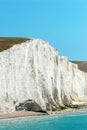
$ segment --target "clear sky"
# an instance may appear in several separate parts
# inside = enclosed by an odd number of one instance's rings
[[[59,54],[67,56],[71,60],[87,60],[87,0],[0,0],[0,37],[20,37],[39,38],[48,41],[49,41],[52,46],[58,49]]]

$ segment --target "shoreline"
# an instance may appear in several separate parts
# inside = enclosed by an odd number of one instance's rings
[[[4,119],[15,118],[21,117],[25,117],[30,116],[28,117],[35,116],[39,116],[52,115],[58,115],[63,114],[67,112],[71,112],[76,110],[77,109],[67,108],[69,109],[65,109],[60,111],[49,111],[46,113],[39,112],[29,111],[21,111],[10,113],[0,113],[0,120]],[[78,108],[78,110],[79,110],[79,109]]]
[[[31,116],[35,116],[48,115],[47,113],[36,112],[32,111],[18,111],[20,112],[8,113],[0,113],[0,120],[5,119],[13,118],[24,117]]]
[[[43,116],[47,115],[45,116],[50,115],[60,115],[73,112],[79,112],[79,110],[83,110],[84,106],[83,108],[76,108],[78,109],[74,108],[69,108],[58,111],[49,111],[46,113],[39,112],[29,111],[18,111],[11,113],[0,113],[0,120],[13,118],[24,117],[28,117],[29,116],[30,117],[35,116],[39,116],[37,117],[42,116]]]

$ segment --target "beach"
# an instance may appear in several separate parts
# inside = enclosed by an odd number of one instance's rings
[[[4,113],[6,114],[0,113],[0,119],[12,118],[21,117],[30,116],[34,116],[47,115],[47,113],[36,112],[32,111],[17,111],[19,112],[9,113]]]
[[[10,113],[0,113],[0,119],[14,118],[20,117],[33,116],[40,116],[44,115],[42,116],[48,115],[52,115],[63,114],[69,112],[75,111],[78,109],[66,108],[68,109],[64,109],[59,111],[47,111],[47,113],[40,112],[28,111],[22,110],[24,111],[17,111]]]

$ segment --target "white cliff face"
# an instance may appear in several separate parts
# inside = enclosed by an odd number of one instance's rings
[[[35,101],[40,106],[42,110],[46,110],[56,108],[60,106],[66,106],[75,105],[83,102],[87,102],[87,82],[86,84],[87,79],[87,75],[83,72],[79,70],[77,65],[70,62],[69,62],[67,58],[65,57],[58,56],[57,51],[53,48],[46,42],[38,39],[32,39],[34,40],[27,41],[24,43],[20,43],[22,44],[15,45],[9,49],[2,52],[0,52],[0,112],[6,112],[15,111],[15,106],[20,103],[24,102],[29,99],[31,99]]]
[[[60,86],[62,93],[61,91],[62,96],[61,99],[63,103],[63,104],[68,105],[76,105],[76,104],[78,105],[82,103],[82,102],[86,102],[87,100],[87,81],[86,74],[82,71],[79,70],[77,65],[72,63],[68,61],[66,57],[60,57],[59,60],[59,68],[60,82]]]

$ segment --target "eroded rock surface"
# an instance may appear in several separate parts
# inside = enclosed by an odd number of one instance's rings
[[[24,107],[23,109],[38,111],[41,111],[54,110],[59,107],[73,106],[86,104],[87,100],[87,74],[84,72],[78,69],[78,67],[76,64],[69,62],[67,58],[62,56],[58,56],[56,49],[52,48],[47,42],[37,39],[33,39],[23,43],[15,45],[9,49],[4,51],[0,52],[0,112],[10,112],[14,111],[18,109],[19,106],[20,110],[23,106]],[[32,103],[34,106],[35,102],[39,106],[34,108],[33,110]],[[27,100],[31,99],[31,103],[29,103],[30,101]],[[20,106],[20,102],[24,104],[21,104],[21,108]],[[27,101],[26,105],[24,105],[26,101]],[[34,102],[33,104],[32,102],[33,100]]]
[[[15,110],[17,111],[24,110],[30,111],[43,112],[41,107],[39,107],[41,106],[37,104],[34,100],[30,99],[22,103],[19,103],[19,104],[15,106]]]

